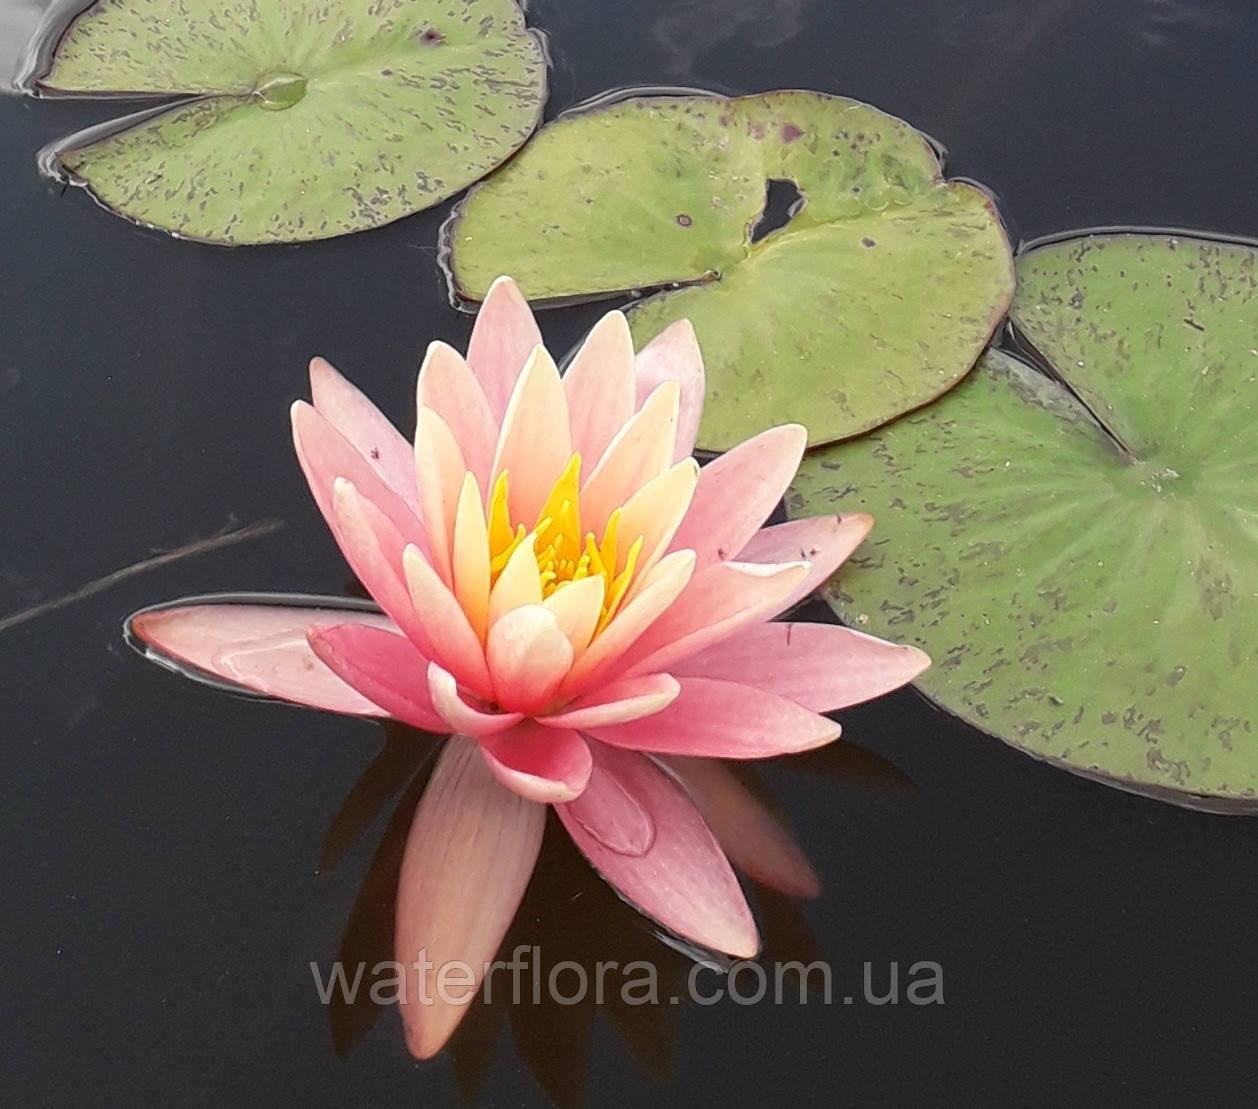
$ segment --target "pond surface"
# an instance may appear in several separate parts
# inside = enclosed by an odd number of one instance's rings
[[[240,589],[346,594],[348,572],[312,503],[293,457],[286,416],[312,353],[325,355],[406,426],[418,360],[431,337],[465,345],[471,319],[449,307],[435,249],[447,205],[376,231],[298,247],[229,250],[180,242],[133,226],[37,174],[35,153],[51,140],[117,114],[109,103],[42,102],[1,96],[0,470],[5,476],[0,572],[4,968],[0,1100],[9,1105],[453,1105],[480,1090],[480,1105],[841,1105],[992,1106],[1254,1104],[1258,820],[1201,815],[1117,792],[1037,763],[943,715],[910,690],[842,716],[849,754],[760,769],[824,883],[819,899],[799,906],[764,896],[758,907],[770,958],[825,958],[834,969],[832,1003],[541,1007],[475,1013],[448,1053],[425,1065],[409,1058],[395,1011],[322,1006],[309,965],[382,950],[391,852],[424,748],[378,725],[227,697],[149,666],[123,643],[122,619],[136,607],[185,594]],[[1098,224],[1168,225],[1258,238],[1258,15],[1250,4],[1177,0],[844,0],[535,0],[529,20],[548,33],[555,62],[548,116],[617,85],[690,85],[734,94],[794,86],[852,95],[907,119],[948,146],[950,171],[994,189],[1014,240]],[[510,942],[543,945],[550,960],[653,959],[684,975],[685,966],[553,836]],[[565,351],[605,308],[597,305],[546,312],[540,321],[552,350]],[[910,966],[926,960],[942,967],[944,1005],[911,1005],[904,993]],[[39,11],[33,2],[0,5],[0,73]],[[893,962],[901,969],[899,1004],[866,1001],[864,967],[883,996]],[[219,536],[177,558],[137,563]]]

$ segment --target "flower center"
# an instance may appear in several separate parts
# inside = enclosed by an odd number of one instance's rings
[[[592,531],[582,532],[579,502],[581,455],[575,453],[549,494],[531,531],[518,521],[513,527],[508,510],[508,473],[501,473],[492,490],[488,515],[491,581],[495,582],[516,549],[532,534],[543,599],[571,583],[589,577],[602,577],[604,585],[604,597],[596,633],[613,617],[632,579],[644,539],[637,535],[621,557],[618,529],[623,510],[616,508],[607,520],[601,539]]]

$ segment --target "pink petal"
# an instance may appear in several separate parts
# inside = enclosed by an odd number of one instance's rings
[[[490,471],[497,441],[499,428],[479,383],[462,357],[446,343],[434,342],[429,345],[417,382],[417,409],[426,407],[436,413],[450,429],[461,450],[469,470],[475,474],[482,494],[487,496]]]
[[[805,559],[810,563],[810,570],[784,602],[782,610],[791,607],[820,587],[854,551],[868,534],[874,523],[874,517],[864,514],[807,518],[765,528],[755,534],[737,556],[739,562],[769,564]]]
[[[434,708],[451,731],[479,738],[506,730],[519,723],[523,716],[519,713],[502,713],[484,712],[467,703],[459,691],[456,678],[433,661],[428,667],[427,675],[429,695]]]
[[[360,624],[343,623],[335,626],[312,626],[306,631],[310,647],[322,662],[343,681],[398,720],[427,731],[447,732],[446,723],[435,709],[428,694],[426,674],[428,661],[406,637],[391,631]]]
[[[335,537],[349,565],[372,597],[407,636],[412,639],[423,653],[431,653],[432,647],[422,622],[414,610],[402,573],[402,552],[407,545],[390,520],[369,501],[362,497],[351,482],[338,478],[333,484],[330,524]]]
[[[142,611],[131,617],[129,631],[148,646],[147,656],[162,664],[169,658],[244,690],[328,711],[358,715],[385,716],[386,711],[342,681],[314,655],[306,639],[306,629],[355,622],[377,630],[393,630],[393,624],[382,614],[345,609],[255,604],[210,603]]]
[[[557,368],[545,348],[535,347],[517,382],[506,411],[493,465],[494,481],[502,472],[507,472],[509,514],[513,522],[533,523],[544,506],[553,486],[563,473],[572,456],[567,402]]]
[[[820,881],[807,859],[789,833],[767,807],[747,789],[729,767],[718,760],[677,757],[662,759],[664,766],[678,777],[735,867],[759,882],[794,897],[815,898],[820,892]]]
[[[570,801],[581,795],[590,777],[592,762],[589,746],[578,732],[568,729],[543,728],[533,721],[525,721],[510,730],[483,737],[480,742],[482,753],[492,772],[509,789],[532,801],[547,803]]]
[[[673,672],[679,676],[699,676],[737,682],[776,694],[816,712],[826,712],[867,701],[912,681],[931,664],[928,656],[913,646],[898,645],[840,626],[811,623],[768,623],[749,627],[675,664]]]
[[[796,423],[772,428],[738,445],[703,468],[688,512],[672,541],[672,549],[694,549],[698,557],[697,568],[736,557],[773,511],[796,472],[807,441],[807,430]]]
[[[760,945],[752,917],[731,866],[697,810],[681,788],[645,756],[591,744],[594,768],[585,791],[572,803],[556,805],[556,811],[576,844],[600,873],[625,898],[675,934],[706,947],[740,957],[753,957]]]
[[[553,613],[540,604],[530,604],[506,612],[490,629],[486,646],[486,655],[497,703],[507,710],[533,714],[540,712],[552,698],[573,663],[573,649]]]
[[[563,375],[563,383],[569,406],[573,450],[592,466],[600,459],[611,441],[636,410],[633,343],[624,314],[619,311],[604,315],[591,331]]]
[[[416,512],[417,499],[410,444],[372,402],[323,358],[314,358],[309,366],[313,406],[357,451],[386,484]]]
[[[655,337],[637,356],[635,367],[637,382],[637,402],[640,406],[655,388],[664,381],[677,381],[680,391],[679,411],[673,462],[680,461],[693,453],[699,427],[705,393],[705,376],[701,352],[692,326],[688,320],[678,320]]]
[[[542,343],[542,337],[526,301],[513,280],[500,276],[490,287],[478,313],[469,344],[467,361],[482,389],[496,423],[501,426],[516,382],[531,352]]]
[[[626,722],[657,713],[673,702],[680,693],[680,684],[669,674],[654,674],[611,683],[567,705],[560,713],[538,718],[538,723],[550,727],[573,728],[580,730]]]
[[[590,727],[589,734],[606,743],[635,750],[673,754],[745,759],[769,757],[811,749],[833,741],[840,733],[839,725],[778,695],[733,682],[705,678],[680,678],[681,692],[671,705],[651,716],[619,725]]]
[[[440,1051],[476,996],[487,963],[493,959],[516,912],[538,856],[545,822],[546,807],[527,801],[503,788],[489,771],[474,741],[455,736],[445,744],[408,834],[399,881],[396,912],[395,959],[407,969],[401,1011],[409,1050],[421,1060]],[[441,968],[467,963],[473,985],[464,988],[457,967],[447,971],[442,991]]]
[[[676,435],[678,392],[675,384],[666,382],[654,392],[643,407],[620,430],[583,484],[580,493],[583,526],[600,536],[611,513],[671,465]]]
[[[456,598],[417,548],[410,546],[403,553],[403,570],[414,608],[422,620],[425,632],[433,647],[431,658],[453,674],[462,685],[484,700],[492,700],[493,689],[482,645]]]
[[[316,502],[329,524],[333,526],[332,501],[333,482],[339,477],[347,479],[390,520],[394,527],[406,540],[426,550],[427,538],[415,508],[382,479],[370,462],[323,416],[307,403],[298,400],[291,409],[293,438],[299,461]]]
[[[808,563],[790,563],[772,566],[734,562],[715,563],[693,576],[682,593],[619,660],[616,672],[628,676],[671,669],[673,664],[748,625],[772,618],[782,609],[808,571]]]

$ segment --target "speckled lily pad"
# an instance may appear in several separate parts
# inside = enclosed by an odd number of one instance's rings
[[[59,164],[108,207],[138,222],[198,240],[230,244],[315,240],[377,226],[440,202],[494,168],[523,143],[536,126],[545,96],[545,57],[513,0],[100,0],[70,25],[40,86],[49,91],[95,95],[188,95],[193,97],[107,137],[72,140],[58,153]]]
[[[1258,811],[1258,309],[1258,251],[1250,247],[1159,235],[1108,233],[1032,248],[1019,259],[1014,324],[1056,378],[1003,353],[988,354],[969,378],[941,401],[856,441],[827,448],[807,458],[788,501],[791,514],[862,509],[878,518],[871,538],[825,592],[845,622],[926,648],[936,662],[918,684],[938,704],[1024,751],[1117,786],[1199,808]]]
[[[641,97],[577,112],[546,126],[519,156],[473,191],[447,232],[456,293],[478,300],[499,272],[511,272],[531,300],[596,295],[679,284],[636,305],[629,316],[636,337],[643,341],[680,317],[693,321],[704,351],[709,389],[699,441],[704,448],[724,450],[767,426],[795,420],[807,426],[814,445],[858,434],[941,395],[968,372],[1008,306],[1014,283],[1009,247],[989,196],[968,184],[944,181],[933,148],[906,123],[852,100],[810,92],[777,92],[749,97]],[[752,242],[770,180],[793,181],[803,202],[787,225]]]

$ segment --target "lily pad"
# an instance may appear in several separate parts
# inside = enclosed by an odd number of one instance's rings
[[[1116,786],[1197,807],[1229,812],[1258,810],[1258,337],[1258,251],[1249,246],[1135,233],[1090,235],[1031,249],[1019,258],[1014,325],[1054,377],[1004,353],[989,353],[970,377],[939,403],[851,443],[830,447],[807,458],[787,503],[793,516],[837,509],[871,511],[878,519],[870,540],[824,592],[844,622],[927,649],[936,663],[917,683],[939,705],[1022,750]]]
[[[1013,288],[1012,261],[1002,226],[989,196],[969,184],[943,181],[936,152],[910,125],[859,102],[812,92],[786,91],[731,99],[707,96],[641,97],[579,111],[546,126],[517,158],[471,192],[446,232],[454,292],[479,300],[499,271],[512,273],[530,299],[568,298],[679,284],[636,305],[629,315],[636,339],[643,341],[680,317],[695,324],[708,368],[708,390],[699,445],[720,451],[773,424],[794,421],[807,425],[813,446],[858,434],[940,396],[968,372],[1008,307]],[[770,181],[792,181],[802,198],[788,224],[761,238],[754,233]]]
[[[100,0],[70,25],[40,86],[49,91],[95,95],[187,95],[192,97],[102,138],[96,130],[61,146],[59,164],[108,207],[134,220],[189,238],[227,244],[298,241],[325,238],[387,223],[442,201],[494,168],[522,144],[537,125],[545,95],[545,57],[514,0],[134,0]]]

